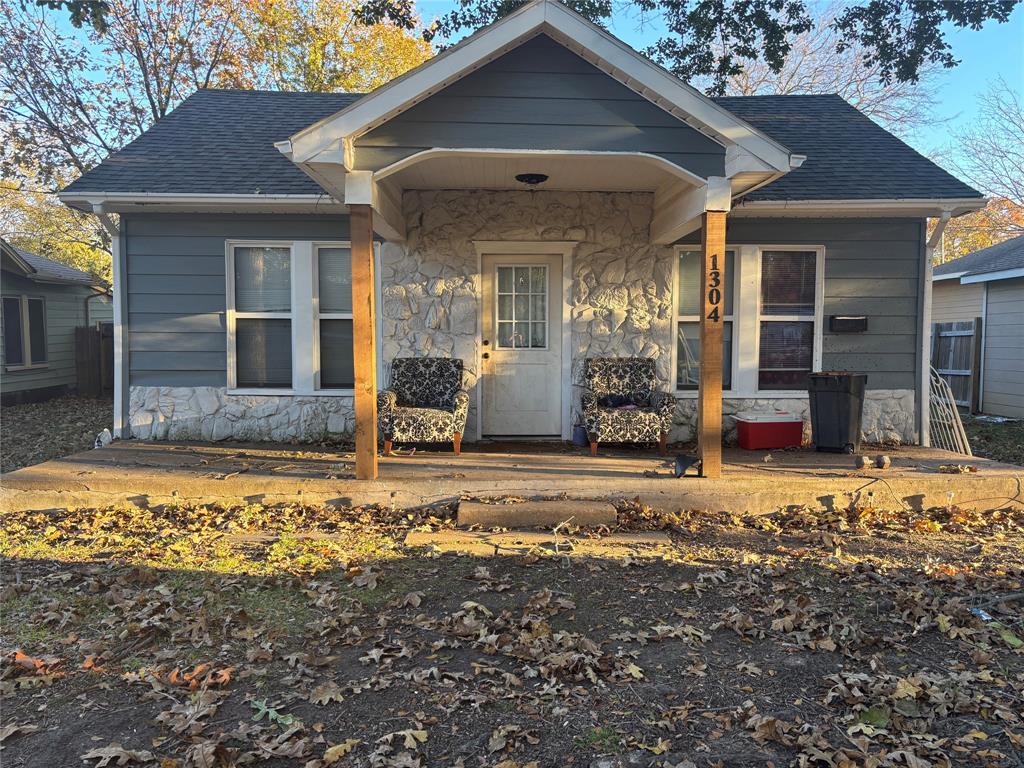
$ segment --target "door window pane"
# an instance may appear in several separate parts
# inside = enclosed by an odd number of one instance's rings
[[[766,251],[762,254],[761,273],[761,315],[788,315],[813,316],[815,307],[816,264],[817,253],[810,251]]]
[[[339,388],[347,389],[354,387],[353,338],[352,321],[347,319],[329,319],[320,321],[320,360],[321,364],[320,381],[320,389]]]
[[[238,318],[236,324],[237,386],[244,388],[290,388],[292,383],[291,321],[287,319],[270,319]]]
[[[332,247],[318,248],[319,311],[323,313],[339,312],[346,313],[352,311],[352,291],[351,252],[350,248]]]
[[[16,297],[4,297],[2,301],[3,313],[3,328],[5,364],[9,366],[22,365],[25,361],[24,357],[21,306],[20,299]]]
[[[291,307],[290,264],[290,249],[283,247],[236,247],[234,251],[235,307],[238,312],[289,312]]]
[[[759,372],[759,388],[763,390],[801,390],[807,387],[809,374],[812,369],[814,328],[813,322],[801,321],[768,321],[760,324]]]
[[[30,347],[30,359],[33,364],[43,363],[47,361],[46,335],[45,324],[45,304],[43,299],[37,298],[29,298],[28,303]]]
[[[702,283],[701,253],[697,251],[682,251],[680,255],[678,295],[679,306],[678,315],[701,315]],[[733,315],[733,295],[735,255],[733,251],[726,251],[724,272],[721,277],[723,284],[723,315]]]
[[[677,390],[694,390],[698,388],[700,363],[700,347],[699,322],[680,322],[678,326],[677,343]],[[733,322],[727,321],[722,323],[723,331],[723,389],[731,389],[733,335],[732,332]]]
[[[499,266],[496,271],[497,293],[497,347],[518,349],[543,348],[547,347],[547,301],[548,277],[547,266]]]

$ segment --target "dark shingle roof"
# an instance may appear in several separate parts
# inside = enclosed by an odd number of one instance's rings
[[[86,285],[101,285],[102,281],[88,273],[15,247],[3,240],[3,245],[9,248],[33,269],[34,273],[25,276],[29,279]]]
[[[777,96],[724,97],[715,99],[718,104],[785,146],[793,153],[807,155],[804,164],[771,184],[747,196],[748,200],[908,199],[964,198],[981,197],[980,193],[947,172],[875,123],[838,95],[791,95]]]
[[[355,101],[359,95],[292,92],[202,90],[194,94],[140,137],[71,184],[66,191],[234,194],[317,194],[324,191],[273,146],[312,123],[329,116]],[[838,96],[822,96],[766,96],[718,98],[717,102],[795,153],[808,155],[803,166],[747,197],[752,200],[802,200],[981,197],[978,193],[872,122]]]
[[[975,275],[1024,268],[1024,236],[1020,236],[974,252],[936,267],[933,273],[937,276],[956,274]]]
[[[88,192],[231,194],[321,194],[324,190],[275,148],[273,143],[286,139],[303,128],[338,111],[359,98],[358,94],[216,90],[198,90],[141,136],[69,185],[65,191]]]

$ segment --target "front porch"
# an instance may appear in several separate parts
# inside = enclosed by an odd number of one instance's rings
[[[723,449],[722,483],[696,477],[674,478],[670,461],[651,449],[609,448],[593,459],[582,449],[562,443],[482,442],[468,447],[458,459],[448,451],[418,450],[413,454],[380,458],[378,481],[355,481],[355,455],[350,451],[308,446],[300,448],[278,444],[184,443],[130,441],[72,455],[4,475],[0,500],[6,510],[104,506],[125,501],[149,504],[188,501],[207,504],[229,499],[253,502],[358,505],[378,504],[398,508],[454,503],[467,498],[626,500],[637,498],[663,511],[706,510],[761,514],[792,505],[843,509],[852,504],[909,512],[951,504],[985,511],[1024,504],[1020,494],[1021,468],[984,459],[970,459],[978,473],[944,474],[938,468],[964,459],[940,450],[910,446],[895,448],[864,447],[869,456],[883,451],[893,459],[889,470],[855,470],[853,457],[802,450],[766,452]]]

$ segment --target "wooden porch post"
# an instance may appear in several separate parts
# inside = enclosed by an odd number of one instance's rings
[[[360,480],[372,480],[378,477],[377,450],[377,413],[376,348],[375,329],[376,325],[374,291],[374,247],[371,206],[366,204],[353,204],[349,206],[350,214],[352,270],[354,381],[355,385],[355,428],[356,478]]]
[[[726,212],[720,211],[706,211],[702,217],[702,271],[704,282],[702,294],[702,313],[700,323],[700,359],[698,397],[698,448],[703,477],[719,479],[721,472],[722,425],[723,303],[725,281],[733,277],[725,275]]]

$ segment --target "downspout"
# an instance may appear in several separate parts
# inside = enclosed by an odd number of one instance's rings
[[[112,273],[112,308],[114,355],[114,380],[113,427],[112,434],[115,439],[130,438],[130,431],[126,419],[129,410],[128,361],[128,350],[125,342],[126,332],[127,303],[124,299],[125,275],[125,254],[123,229],[103,209],[103,204],[93,204],[93,210],[111,237]]]
[[[925,247],[922,268],[920,347],[919,355],[920,367],[918,422],[919,426],[920,444],[924,447],[930,447],[930,365],[931,351],[933,258],[937,248],[941,253],[943,232],[952,215],[952,209],[942,209],[934,230]]]

